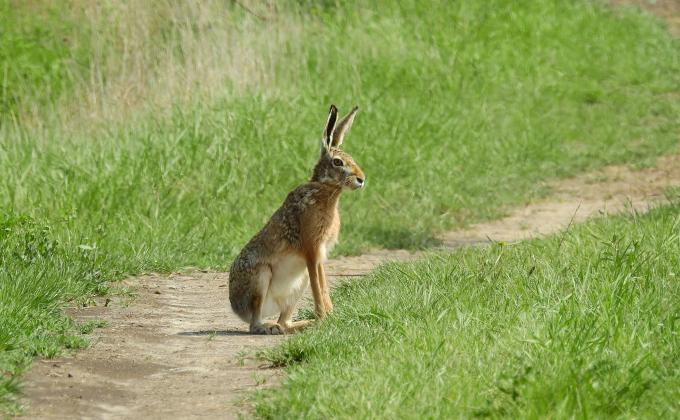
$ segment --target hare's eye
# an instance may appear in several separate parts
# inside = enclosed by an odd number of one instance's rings
[[[338,166],[339,167],[344,165],[343,161],[342,160],[338,158],[334,158],[332,162],[334,166]]]

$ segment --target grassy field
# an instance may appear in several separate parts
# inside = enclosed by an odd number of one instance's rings
[[[367,173],[367,189],[342,199],[343,231],[337,253],[356,253],[371,246],[416,248],[432,243],[433,232],[500,215],[507,207],[546,194],[542,181],[614,162],[646,163],[676,146],[680,125],[677,95],[680,84],[680,46],[657,20],[633,11],[613,11],[598,2],[545,0],[519,3],[506,0],[427,5],[414,0],[333,3],[279,2],[272,8],[257,2],[249,12],[235,3],[216,1],[200,2],[72,1],[64,8],[46,0],[26,2],[0,0],[0,256],[0,404],[7,404],[21,372],[34,355],[53,355],[59,348],[79,346],[82,340],[60,312],[63,303],[106,292],[110,281],[146,270],[167,271],[189,266],[222,269],[282,201],[288,190],[307,178],[318,151],[318,137],[331,101],[344,110],[357,103],[362,108],[345,146]]]
[[[594,221],[552,238],[511,245],[502,244],[433,256],[419,263],[386,265],[364,280],[345,283],[335,294],[336,311],[319,326],[295,337],[267,355],[273,362],[290,366],[282,387],[263,392],[258,398],[257,413],[266,418],[456,418],[487,417],[532,418],[678,418],[680,410],[680,207],[677,203],[643,216],[633,214]]]

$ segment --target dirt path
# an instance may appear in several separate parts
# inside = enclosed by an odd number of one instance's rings
[[[283,337],[254,336],[247,334],[247,327],[228,310],[227,277],[225,273],[195,273],[181,275],[140,277],[123,282],[136,290],[137,298],[128,306],[125,297],[114,298],[106,307],[102,305],[74,311],[71,315],[77,320],[104,319],[109,325],[96,332],[92,346],[74,356],[36,362],[24,381],[26,416],[33,418],[232,418],[243,412],[242,399],[256,388],[276,383],[279,371],[259,366],[253,351],[280,343]],[[633,171],[623,166],[612,166],[596,172],[551,184],[554,196],[549,199],[517,209],[501,220],[476,225],[466,229],[440,235],[444,248],[486,243],[490,240],[512,241],[549,234],[603,212],[617,212],[628,206],[644,211],[657,202],[666,200],[664,193],[671,186],[680,187],[680,155],[660,158],[655,168]],[[423,254],[400,250],[382,250],[355,257],[341,258],[327,262],[327,270],[331,276],[363,276],[384,261],[412,259]]]

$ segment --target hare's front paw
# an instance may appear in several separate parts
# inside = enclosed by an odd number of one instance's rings
[[[329,295],[324,298],[324,309],[326,314],[331,312],[333,309],[333,305]]]
[[[287,322],[284,326],[287,334],[289,334],[301,331],[313,324],[313,320],[298,320],[300,321],[291,322]]]
[[[284,328],[276,323],[264,323],[262,324],[250,325],[250,332],[254,334],[275,335],[279,335],[284,334]]]

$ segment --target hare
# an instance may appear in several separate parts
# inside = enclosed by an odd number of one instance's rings
[[[350,155],[339,148],[359,108],[355,106],[336,126],[337,108],[331,105],[321,143],[320,157],[314,168],[311,180],[290,192],[282,205],[272,216],[265,226],[245,246],[232,264],[229,277],[229,297],[233,311],[242,319],[250,324],[250,332],[257,334],[278,334],[294,332],[307,326],[311,321],[291,321],[297,303],[309,283],[312,289],[316,318],[320,319],[333,309],[323,266],[327,254],[337,241],[340,225],[338,206],[340,193],[345,189],[356,190],[365,185],[365,175]],[[264,322],[263,318],[272,316],[279,313],[278,322]]]

